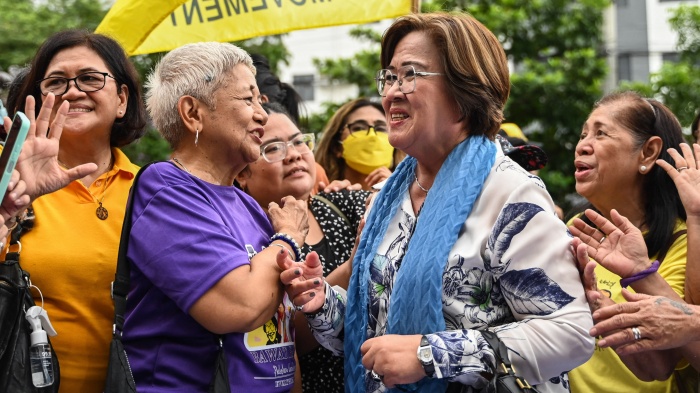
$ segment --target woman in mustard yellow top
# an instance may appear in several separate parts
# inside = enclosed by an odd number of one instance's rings
[[[591,210],[581,217],[592,225],[599,214],[615,223],[618,213],[628,218],[630,223],[643,233],[648,253],[645,260],[637,264],[620,264],[602,260],[592,273],[593,263],[587,268],[584,283],[592,309],[625,301],[621,289],[626,286],[639,293],[680,298],[684,293],[687,248],[686,225],[686,213],[674,182],[657,163],[657,159],[674,162],[667,150],[671,148],[679,149],[684,140],[680,124],[670,110],[654,99],[646,99],[631,91],[607,95],[597,103],[585,123],[575,153],[575,175],[577,192],[589,201]],[[611,392],[668,393],[677,391],[672,373],[681,356],[672,351],[650,351],[643,354],[619,355],[611,348],[603,348],[597,345],[593,358],[570,373],[571,390],[575,393],[594,393]],[[583,237],[584,221],[576,217],[571,232]],[[599,231],[595,236],[599,242],[607,242]]]
[[[25,98],[33,95],[38,107],[55,96],[54,115],[62,105],[68,106],[57,158],[53,158],[52,168],[81,168],[83,177],[52,193],[41,196],[32,203],[35,216],[34,228],[22,235],[21,264],[31,275],[32,281],[43,293],[45,307],[58,335],[51,340],[59,359],[61,371],[60,392],[101,392],[104,388],[113,313],[110,285],[115,273],[119,239],[129,190],[138,168],[119,150],[142,135],[146,119],[137,73],[120,46],[113,39],[86,31],[70,30],[55,34],[46,40],[37,52],[20,92],[18,110],[25,111]],[[31,195],[38,196],[58,187],[35,189]],[[31,97],[27,102],[26,111],[34,113]],[[94,166],[85,163],[95,163],[97,169],[86,175]]]

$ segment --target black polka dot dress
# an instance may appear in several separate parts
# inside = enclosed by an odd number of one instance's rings
[[[309,207],[324,233],[324,238],[317,244],[311,246],[304,244],[301,252],[305,255],[312,251],[317,252],[323,265],[324,277],[349,258],[354,245],[357,227],[365,212],[366,207],[365,202],[371,192],[365,191],[343,191],[319,194],[320,198],[312,198]],[[343,358],[335,356],[323,347],[319,347],[309,353],[304,355],[299,358],[302,376],[302,388],[304,393],[322,393],[344,392],[344,383]],[[329,205],[326,201],[330,202],[335,208]],[[335,210],[341,211],[342,215]]]

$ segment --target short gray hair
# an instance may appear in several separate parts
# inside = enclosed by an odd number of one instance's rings
[[[172,148],[176,148],[184,134],[185,129],[177,109],[178,100],[183,96],[189,95],[203,102],[211,109],[215,109],[214,93],[223,86],[222,79],[237,65],[246,64],[255,75],[255,69],[251,58],[246,51],[230,43],[207,42],[184,45],[170,52],[163,57],[149,76],[146,85],[146,103],[148,111],[155,126],[168,142]]]

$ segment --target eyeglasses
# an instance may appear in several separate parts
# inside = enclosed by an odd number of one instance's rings
[[[284,142],[280,141],[276,142],[271,142],[261,146],[261,155],[267,162],[272,163],[284,160],[287,154],[288,147],[293,147],[300,155],[311,153],[313,150],[315,143],[315,134],[302,134],[294,138],[288,142]]]
[[[43,79],[38,82],[42,95],[47,95],[52,92],[55,96],[60,96],[64,94],[69,90],[71,81],[74,81],[76,88],[83,92],[92,92],[100,90],[104,88],[106,84],[106,76],[116,80],[114,77],[105,72],[98,72],[94,71],[81,74],[73,78],[57,77],[50,77]]]
[[[386,122],[381,121],[379,122],[375,122],[374,125],[371,125],[367,122],[363,120],[359,120],[352,123],[346,125],[351,134],[365,132],[369,132],[370,129],[372,129],[376,132],[387,132],[388,128]]]
[[[422,77],[444,75],[441,73],[418,71],[411,65],[399,67],[395,72],[395,73],[387,69],[382,69],[377,72],[376,81],[378,91],[381,96],[386,96],[389,89],[393,86],[394,82],[398,81],[399,91],[405,94],[410,94],[416,89],[416,76],[420,76]]]

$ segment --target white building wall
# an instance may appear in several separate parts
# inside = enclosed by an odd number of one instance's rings
[[[670,55],[677,52],[677,35],[671,28],[668,22],[672,10],[681,5],[700,5],[700,0],[616,0],[606,15],[604,32],[605,36],[605,44],[610,72],[605,85],[606,90],[614,89],[620,83],[620,75],[627,75],[633,80],[647,82],[650,74],[659,71],[663,63],[665,54]],[[626,71],[621,71],[620,67],[627,67]],[[639,20],[638,15],[643,15],[643,19]]]
[[[357,88],[352,85],[333,83],[320,77],[316,68],[313,63],[314,58],[324,59],[329,58],[346,58],[351,57],[360,50],[371,48],[372,44],[350,37],[350,30],[357,25],[344,25],[317,29],[302,30],[289,33],[283,39],[285,44],[292,55],[288,66],[282,66],[279,75],[281,81],[293,84],[294,76],[314,74],[315,92],[313,101],[305,101],[305,105],[309,113],[314,113],[321,110],[321,103],[330,101],[338,103],[342,103],[357,96],[358,92]],[[381,33],[391,24],[392,20],[385,20],[365,25],[373,28]]]

